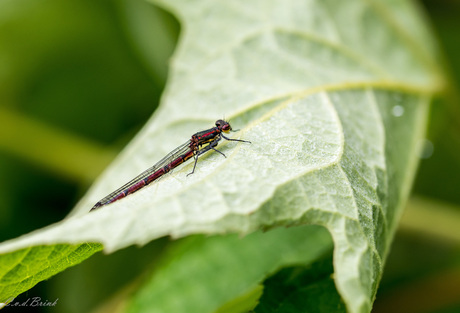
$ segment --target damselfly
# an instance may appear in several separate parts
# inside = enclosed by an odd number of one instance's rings
[[[219,141],[223,138],[229,141],[245,142],[250,143],[249,141],[228,138],[223,134],[232,131],[230,124],[226,121],[222,120],[217,120],[214,127],[196,133],[186,142],[172,151],[157,163],[150,168],[146,170],[124,185],[111,193],[99,201],[92,207],[91,211],[121,199],[135,192],[154,181],[194,156],[195,160],[193,168],[187,176],[194,173],[199,156],[210,150],[218,152],[225,157],[225,154],[215,148]]]

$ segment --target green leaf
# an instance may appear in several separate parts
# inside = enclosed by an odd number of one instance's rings
[[[1,259],[20,249],[29,248],[39,251],[46,245],[65,243],[100,242],[107,253],[134,244],[143,244],[163,236],[181,237],[196,233],[221,234],[236,232],[243,235],[264,228],[310,224],[324,225],[329,231],[335,244],[334,255],[335,285],[349,312],[370,312],[396,225],[409,192],[418,160],[417,145],[424,135],[429,100],[443,86],[442,77],[436,66],[436,49],[412,2],[376,1],[299,1],[231,2],[174,0],[160,3],[180,19],[183,33],[171,67],[168,85],[161,108],[82,200],[69,218],[50,227],[0,245]],[[233,137],[250,140],[252,144],[225,142],[218,145],[227,158],[215,152],[202,156],[194,175],[187,177],[193,165],[188,164],[135,194],[92,213],[86,214],[96,201],[145,169],[199,130],[208,128],[223,115],[230,118],[233,126],[242,130]],[[31,273],[14,272],[18,278]],[[213,285],[211,276],[203,285]]]
[[[71,266],[76,265],[96,252],[102,250],[102,245],[86,243],[88,244],[72,245],[60,244],[48,246],[37,246],[23,249],[1,256],[0,271],[1,275],[0,290],[0,302],[4,303],[8,303],[14,300],[17,295],[31,288],[40,281],[45,280]]]
[[[287,267],[265,281],[265,285],[264,294],[254,311],[257,313],[274,313],[315,312],[346,312],[345,307],[338,294],[335,288],[333,279],[331,274],[332,270],[332,259],[329,258],[319,261],[307,267]]]
[[[215,313],[233,313],[237,312],[246,313],[250,311],[257,306],[259,299],[263,292],[263,285],[256,285],[256,287],[250,290],[246,293],[236,298],[220,307]]]
[[[209,238],[193,236],[175,246],[161,262],[161,269],[156,271],[151,278],[136,294],[130,302],[126,312],[190,312],[246,312],[255,306],[254,296],[258,295],[258,283],[262,281],[265,276],[275,272],[282,266],[305,264],[309,264],[329,252],[332,245],[329,233],[322,227],[305,226],[286,229],[280,228],[263,233],[259,231],[240,239],[237,235],[225,236],[216,236]]]

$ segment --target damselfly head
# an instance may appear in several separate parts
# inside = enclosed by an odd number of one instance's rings
[[[228,132],[232,130],[231,126],[230,125],[227,121],[221,120],[217,120],[215,124],[216,124],[216,126],[224,132]]]

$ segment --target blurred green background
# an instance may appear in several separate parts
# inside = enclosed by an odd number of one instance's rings
[[[100,0],[96,1],[58,0],[0,0],[0,241],[10,239],[61,220],[72,208],[93,181],[143,125],[156,109],[166,81],[169,62],[179,35],[180,27],[177,21],[166,12],[142,0]],[[459,104],[460,68],[460,3],[454,0],[426,1],[421,3],[438,39],[445,58],[445,66],[451,77],[451,87],[433,103],[428,138],[434,147],[432,155],[422,160],[414,188],[414,197],[394,242],[375,305],[374,312],[460,312],[460,224],[456,232],[447,227],[443,234],[436,231],[443,218],[451,220],[459,219],[460,211],[460,108]],[[59,298],[57,307],[25,308],[26,312],[84,312],[102,303],[116,293],[123,294],[134,284],[142,271],[168,242],[162,238],[141,249],[132,247],[108,256],[98,254],[83,263],[39,284],[16,300],[38,297],[52,301]],[[18,308],[7,308],[8,312],[20,312]],[[421,207],[425,215],[418,214]]]

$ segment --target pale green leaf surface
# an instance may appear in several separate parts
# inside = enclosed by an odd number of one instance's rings
[[[161,107],[146,126],[99,180],[69,218],[50,227],[2,244],[0,250],[4,255],[24,248],[46,244],[93,242],[102,242],[106,251],[112,251],[134,244],[143,244],[165,235],[177,237],[195,233],[248,233],[261,228],[279,225],[321,224],[328,228],[335,242],[334,259],[337,288],[350,312],[369,312],[374,297],[390,242],[403,205],[407,197],[417,162],[417,141],[423,136],[429,99],[441,86],[441,77],[436,68],[435,46],[411,2],[385,1],[196,1],[174,0],[160,3],[178,17],[182,25],[182,35],[172,63],[167,90]],[[232,137],[248,139],[252,144],[221,143],[220,149],[227,157],[211,153],[201,158],[194,176],[185,177],[193,165],[188,164],[135,194],[91,214],[86,214],[96,201],[154,163],[196,131],[211,127],[214,121],[224,115],[231,120],[233,127],[243,129]]]

